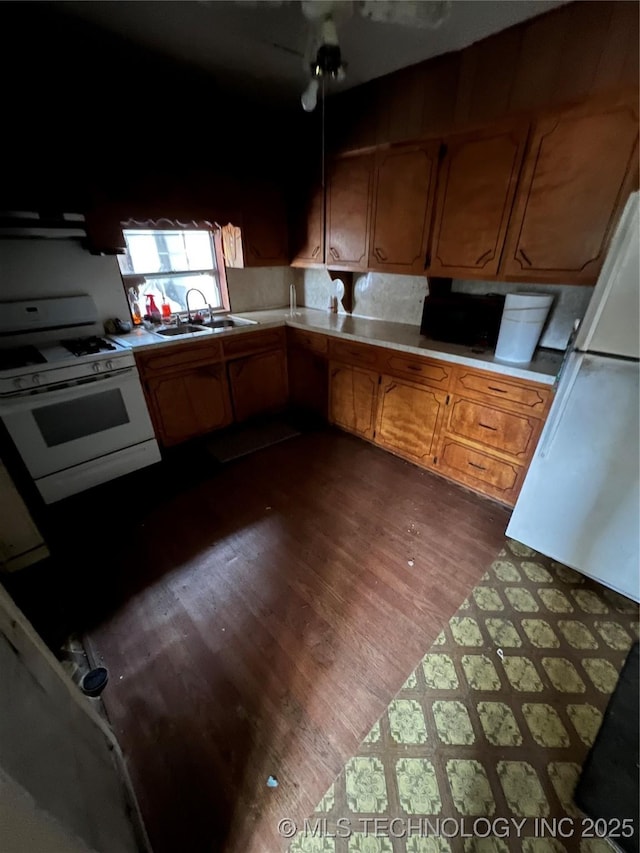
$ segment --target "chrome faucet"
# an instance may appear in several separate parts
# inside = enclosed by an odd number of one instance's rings
[[[187,311],[187,322],[191,324],[192,320],[189,305],[189,297],[190,293],[195,292],[199,293],[201,295],[209,313],[210,318],[211,316],[211,307],[208,302],[203,292],[196,288],[192,288],[187,291],[185,298],[185,300]]]

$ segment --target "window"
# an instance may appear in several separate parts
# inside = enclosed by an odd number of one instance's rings
[[[137,318],[134,305],[138,305],[141,315],[146,314],[147,295],[153,295],[159,310],[163,301],[167,302],[172,313],[187,312],[186,295],[192,287],[202,292],[191,294],[188,307],[195,309],[210,305],[214,311],[229,311],[229,302],[220,239],[209,230],[132,229],[123,231],[126,244],[126,253],[117,257],[134,320]]]

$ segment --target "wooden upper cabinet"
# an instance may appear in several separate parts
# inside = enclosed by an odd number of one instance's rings
[[[435,141],[425,144],[383,148],[378,151],[375,174],[375,192],[369,252],[369,269],[406,274],[420,274],[424,271],[428,237],[431,220],[439,146]]]
[[[465,278],[470,277],[492,278],[497,274],[524,151],[528,127],[522,124],[504,123],[491,128],[454,137],[447,142],[439,178],[433,234],[430,253],[429,272],[435,276]]]
[[[327,197],[327,226],[326,255],[327,267],[331,269],[348,270],[366,270],[369,256],[369,227],[374,154],[369,153],[336,158],[330,168]]]
[[[270,266],[285,265],[289,264],[287,224],[285,203],[282,193],[275,185],[257,183],[245,192],[245,199],[242,212],[242,227],[244,266]]]
[[[298,267],[312,267],[321,266],[325,263],[324,250],[324,191],[319,182],[300,200],[296,204],[293,213],[292,232],[292,258],[291,265]]]
[[[549,116],[540,120],[534,128],[511,218],[500,272],[505,279],[539,282],[594,284],[601,268],[612,232],[622,208],[637,179],[638,109],[633,102],[618,101],[596,108],[592,105]]]

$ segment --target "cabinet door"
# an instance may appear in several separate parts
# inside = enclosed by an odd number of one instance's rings
[[[332,165],[329,180],[327,202],[327,237],[326,254],[327,266],[332,269],[355,270],[363,270],[367,268],[369,249],[369,226],[372,177],[374,154],[339,157]]]
[[[431,275],[446,277],[496,277],[505,239],[509,217],[523,156],[527,127],[521,125],[503,124],[496,128],[457,136],[447,142],[440,172],[429,266]]]
[[[287,361],[288,367],[289,389],[289,397],[291,405],[303,411],[313,413],[325,419],[327,415],[328,391],[328,367],[326,358],[319,355],[308,349],[295,346],[289,348]]]
[[[637,178],[636,166],[638,129],[638,110],[632,103],[615,103],[607,107],[578,109],[547,117],[537,123],[527,155],[510,223],[501,271],[506,279],[542,282],[593,284],[597,279],[615,223]]]
[[[212,365],[196,368],[187,372],[149,379],[146,383],[152,414],[159,440],[165,446],[170,446],[228,425],[232,421],[228,387],[223,365]]]
[[[379,391],[376,433],[375,442],[390,450],[425,466],[433,465],[436,453],[436,445],[446,405],[446,392],[435,390],[383,376]]]
[[[343,428],[364,438],[372,439],[374,435],[376,405],[379,377],[377,373],[345,365],[332,364],[330,372],[330,421]]]
[[[431,217],[439,146],[435,141],[427,144],[384,148],[379,151],[376,164],[374,209],[369,254],[369,269],[408,274],[421,274],[424,270]]]
[[[287,380],[285,352],[279,349],[245,357],[229,363],[228,367],[234,413],[237,421],[243,421],[260,414],[276,411],[284,407],[287,401]]]
[[[242,220],[244,265],[250,267],[284,265],[288,264],[288,240],[285,203],[282,194],[276,186],[256,183],[249,193],[243,206]]]
[[[323,265],[325,260],[324,255],[324,192],[322,186],[316,185],[303,200],[296,205],[292,230],[293,238],[293,257],[290,265],[298,267],[313,267]]]

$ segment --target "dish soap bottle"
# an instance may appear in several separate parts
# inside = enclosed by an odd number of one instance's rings
[[[161,308],[162,323],[169,323],[171,316],[171,310],[165,296],[163,296]]]
[[[152,322],[156,323],[160,323],[161,319],[161,315],[154,298],[153,294],[147,294],[147,313]]]

